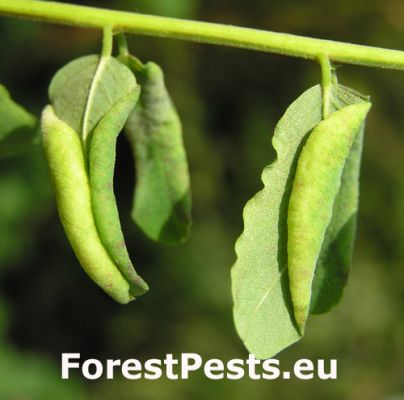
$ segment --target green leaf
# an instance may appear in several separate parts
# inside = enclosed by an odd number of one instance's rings
[[[37,118],[28,112],[23,108],[12,100],[6,88],[0,84],[0,158],[16,155],[29,149],[35,144],[35,140],[38,136],[37,123]]]
[[[129,115],[133,110],[139,95],[139,87],[133,74],[127,67],[109,55],[101,56],[90,55],[71,62],[57,72],[50,85],[49,94],[53,107],[44,112],[44,142],[57,194],[59,212],[68,237],[83,267],[92,279],[118,302],[125,303],[148,291],[148,286],[136,272],[128,254],[119,218],[113,186],[116,146],[116,140]],[[59,158],[57,153],[64,146],[63,142],[69,139],[72,146],[78,144],[69,136],[73,132],[77,137],[79,148],[71,149],[71,160],[76,160],[74,175],[70,174],[71,166],[64,165],[65,158]],[[74,184],[69,185],[69,181],[74,182],[79,176],[82,180],[81,188],[76,188]],[[79,210],[75,210],[73,202],[78,200],[82,202]],[[94,258],[88,257],[88,248],[94,253]],[[90,193],[85,193],[85,186],[89,183]],[[82,164],[79,153],[86,162]],[[70,134],[62,135],[64,131]],[[75,200],[71,200],[76,193]],[[91,213],[87,212],[90,206]],[[67,131],[66,126],[72,130]]]
[[[72,61],[58,71],[52,80],[49,90],[49,96],[57,116],[75,130],[86,144],[89,135],[102,117],[120,100],[134,91],[137,85],[134,76],[128,68],[112,57],[101,57],[97,55],[88,55]]]
[[[327,229],[318,261],[313,282],[310,313],[317,314],[326,312],[338,303],[341,298],[348,279],[352,256],[356,231],[359,190],[359,177],[363,142],[364,124],[356,136],[351,149],[350,154],[346,162],[341,180],[341,186],[334,204],[332,220]],[[340,85],[332,87],[332,94],[331,111],[335,111],[345,106],[362,102],[368,98],[350,89]]]
[[[91,191],[91,202],[95,221],[102,243],[123,275],[131,284],[131,293],[135,298],[148,291],[148,286],[136,272],[129,257],[120,223],[113,186],[116,145],[117,138],[129,115],[133,110],[139,95],[139,89],[135,94],[131,94],[119,102],[102,118],[94,129],[89,148],[89,179]]]
[[[232,270],[232,288],[234,304],[234,318],[237,330],[249,351],[261,358],[271,357],[283,349],[301,338],[294,319],[287,271],[287,209],[299,155],[309,133],[322,120],[322,102],[321,87],[315,86],[304,93],[290,106],[277,125],[272,142],[277,154],[277,161],[264,169],[262,177],[265,187],[249,201],[244,210],[244,231],[236,243],[237,260]],[[332,220],[326,232],[313,284],[313,310],[320,310],[323,304],[329,308],[339,300],[345,283],[337,282],[335,277],[347,270],[353,247],[357,201],[359,163],[362,134],[358,133],[343,173],[341,187],[334,206]],[[350,104],[362,102],[365,98],[350,89],[337,85],[332,88],[331,110],[336,111]],[[333,253],[337,247],[341,253],[337,256]]]
[[[50,173],[55,190],[59,216],[70,243],[80,263],[90,278],[115,300],[124,305],[135,298],[130,283],[125,279],[105,248],[96,226],[92,208],[92,195],[88,178],[85,158],[83,152],[82,144],[78,135],[71,127],[55,115],[53,108],[49,104],[42,113],[42,140],[49,165]]]
[[[288,209],[288,272],[295,319],[302,334],[306,324],[310,307],[312,286],[316,266],[327,229],[330,224],[333,214],[333,206],[341,185],[341,177],[355,137],[363,123],[371,106],[368,101],[344,107],[329,115],[317,125],[308,138],[299,156]]]
[[[322,97],[320,85],[305,91],[289,108],[276,126],[272,142],[277,154],[277,160],[263,170],[262,179],[265,187],[253,197],[244,208],[244,230],[236,244],[237,261],[232,269],[232,289],[234,304],[234,318],[237,331],[249,351],[259,358],[270,358],[286,347],[302,338],[294,322],[287,271],[287,208],[299,152],[308,133],[322,120]]]
[[[154,240],[169,243],[181,241],[188,237],[191,223],[191,203],[190,182],[186,155],[184,147],[180,120],[165,86],[163,72],[157,64],[150,62],[144,65],[132,56],[121,58],[132,70],[141,86],[141,92],[138,104],[128,120],[126,127],[126,132],[133,150],[136,167],[137,180],[135,188],[132,215],[134,220],[147,236]]]

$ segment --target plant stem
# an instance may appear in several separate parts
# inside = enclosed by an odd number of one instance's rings
[[[119,56],[123,57],[127,57],[129,54],[128,44],[125,36],[123,33],[119,33],[116,37],[117,39],[119,52]]]
[[[145,35],[188,40],[197,42],[215,44],[275,53],[311,59],[317,59],[320,53],[326,53],[330,60],[336,62],[394,69],[404,69],[404,51],[393,50],[318,39],[268,31],[245,28],[234,26],[162,17],[119,11],[53,2],[34,0],[0,0],[0,14],[5,15],[81,27],[102,29],[106,26],[112,26],[115,30]]]
[[[103,28],[103,38],[101,56],[104,57],[110,57],[112,53],[113,43],[113,29],[111,26],[107,26]]]
[[[332,83],[332,69],[330,61],[327,55],[321,53],[318,57],[318,61],[320,65],[321,69],[321,75],[322,77],[321,81],[323,101],[323,118],[325,118],[329,115],[330,107],[330,102]]]

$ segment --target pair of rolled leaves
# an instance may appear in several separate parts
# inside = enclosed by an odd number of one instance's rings
[[[320,86],[311,87],[290,105],[276,127],[272,142],[277,154],[277,160],[263,170],[262,178],[265,187],[246,204],[244,211],[244,230],[236,244],[237,260],[232,270],[232,289],[234,304],[234,317],[237,331],[250,352],[261,358],[271,357],[303,336],[309,314],[325,313],[340,300],[349,273],[356,227],[356,218],[358,203],[360,162],[362,150],[364,122],[370,107],[369,101],[363,96],[346,87],[334,84],[331,89],[330,104],[331,114],[323,118],[323,94]]]
[[[134,299],[148,290],[148,285],[137,273],[129,256],[121,227],[113,186],[117,136],[124,129],[133,149],[136,171],[136,179],[132,217],[147,236],[154,240],[171,243],[184,240],[188,236],[191,220],[191,204],[189,174],[179,118],[165,86],[162,70],[154,63],[143,64],[130,55],[118,59],[108,56],[89,55],[72,61],[56,73],[50,85],[49,94],[51,104],[46,107],[42,115],[42,138],[55,190],[59,215],[67,236],[78,259],[89,277],[115,300],[123,304]]]

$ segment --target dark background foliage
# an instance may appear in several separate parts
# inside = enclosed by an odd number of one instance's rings
[[[404,99],[404,78],[402,72],[347,66],[339,68],[340,82],[372,96],[373,107],[367,127],[362,174],[358,237],[350,281],[342,301],[329,315],[311,317],[304,340],[278,355],[286,367],[299,358],[337,358],[339,362],[339,380],[329,381],[209,381],[200,374],[186,381],[86,381],[77,374],[69,382],[60,380],[60,353],[80,352],[83,358],[164,358],[166,353],[197,352],[205,358],[244,358],[247,354],[233,328],[229,270],[235,259],[233,245],[242,229],[242,207],[261,186],[260,175],[262,168],[274,159],[270,141],[275,124],[285,109],[303,90],[319,81],[319,67],[312,62],[269,54],[168,40],[130,36],[131,50],[141,59],[158,61],[165,70],[167,83],[182,118],[193,186],[194,224],[191,238],[186,244],[170,247],[157,245],[145,239],[129,218],[134,178],[133,161],[124,137],[119,139],[115,189],[127,242],[137,268],[151,286],[151,292],[128,306],[117,305],[87,278],[73,255],[58,219],[41,149],[20,157],[0,161],[0,399],[97,399],[102,400],[231,398],[236,399],[322,398],[333,399],[404,399],[404,268],[404,179],[402,164],[404,157],[404,124],[401,116]],[[345,0],[337,2],[328,0],[215,0],[119,0],[79,2],[95,6],[240,25],[330,39],[402,49],[404,8],[401,0]],[[100,50],[100,32],[2,18],[0,26],[0,81],[7,86],[15,100],[38,115],[47,101],[47,86],[55,71],[71,59]]]

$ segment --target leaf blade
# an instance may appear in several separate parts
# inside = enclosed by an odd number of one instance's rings
[[[156,241],[171,243],[184,241],[188,237],[191,224],[191,198],[190,181],[186,154],[183,141],[181,122],[176,110],[165,85],[163,72],[159,66],[152,62],[144,64],[131,56],[121,58],[132,70],[141,86],[141,92],[139,102],[127,122],[125,131],[131,145],[135,160],[137,181],[135,187],[132,214],[132,218],[148,237]]]
[[[272,142],[277,154],[276,162],[264,169],[262,176],[264,188],[253,197],[246,205],[243,212],[244,230],[236,244],[237,260],[232,269],[232,290],[234,302],[234,319],[237,330],[248,350],[260,358],[271,357],[286,347],[298,341],[301,337],[294,320],[287,273],[286,232],[287,206],[296,165],[296,157],[308,133],[322,120],[322,99],[320,86],[315,86],[305,92],[288,108],[276,127]]]
[[[80,136],[85,144],[91,132],[102,117],[122,98],[136,89],[136,80],[128,68],[112,57],[100,57],[96,55],[88,55],[74,60],[68,63],[57,72],[51,82],[49,89],[49,97],[54,108],[55,114],[73,128]]]

